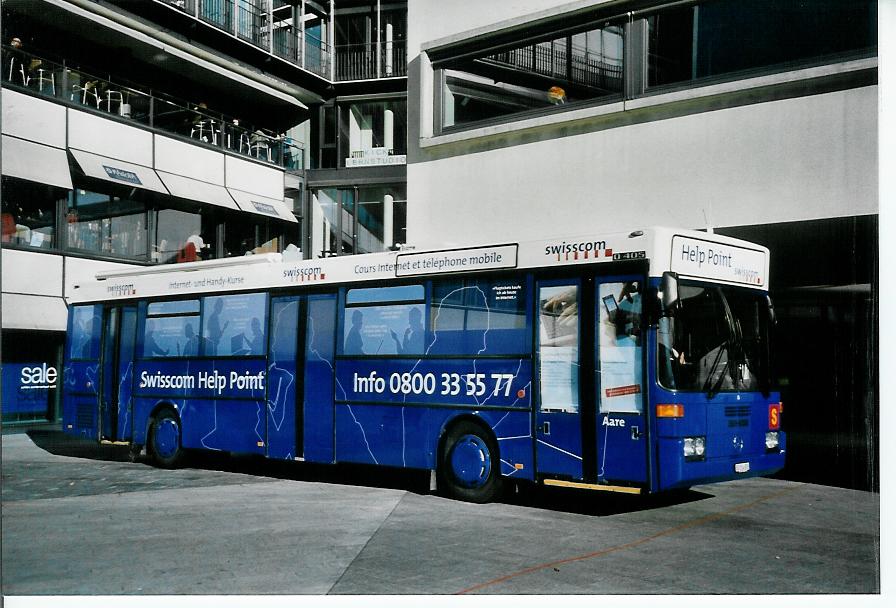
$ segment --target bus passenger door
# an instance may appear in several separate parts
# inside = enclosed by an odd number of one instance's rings
[[[647,284],[643,276],[628,275],[598,278],[595,287],[595,385],[597,392],[598,413],[596,419],[598,481],[646,483],[648,450],[647,423],[644,411],[646,391],[644,381],[644,341],[647,335],[646,326],[642,326],[642,297]]]
[[[136,308],[132,306],[116,306],[105,310],[104,316],[102,355],[102,373],[100,403],[101,439],[111,441],[127,441],[131,439],[133,430],[132,411],[133,404],[132,391],[136,333]]]
[[[267,454],[269,458],[290,459],[302,457],[302,422],[301,408],[297,406],[297,395],[301,394],[302,379],[300,360],[301,333],[299,323],[305,303],[305,298],[300,296],[273,297],[271,304],[268,363],[266,377],[267,397],[266,401],[267,423]]]
[[[582,287],[579,278],[562,281],[539,281],[537,287],[537,334],[536,338],[537,396],[535,422],[536,465],[538,474],[557,475],[579,480],[583,479],[582,426],[582,414],[580,400],[580,343],[582,334],[579,313],[580,299]]]

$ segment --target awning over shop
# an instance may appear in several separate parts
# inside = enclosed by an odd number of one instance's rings
[[[9,176],[69,189],[73,189],[67,156],[64,150],[5,135],[2,135],[2,175]]]
[[[141,188],[165,194],[169,193],[159,177],[153,169],[144,166],[106,157],[76,149],[70,149],[71,152],[81,169],[87,176],[127,186]]]
[[[159,177],[173,196],[236,210],[240,209],[225,187],[178,175],[161,171],[156,171]]]
[[[236,202],[240,209],[247,212],[297,223],[299,221],[282,200],[274,199],[238,190],[231,188],[227,189]]]
[[[67,307],[62,297],[55,297],[10,293],[3,293],[3,316],[2,325],[4,329],[44,330],[53,331],[65,331],[67,318]]]

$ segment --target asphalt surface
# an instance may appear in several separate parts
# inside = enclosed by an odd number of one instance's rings
[[[880,507],[879,494],[763,478],[703,486],[671,496],[648,498],[550,488],[529,488],[487,505],[466,504],[429,493],[428,473],[346,466],[331,467],[217,455],[193,458],[185,469],[161,470],[141,461],[129,462],[126,450],[84,443],[47,430],[2,437],[2,589],[4,595],[234,594],[874,594],[880,591]]]

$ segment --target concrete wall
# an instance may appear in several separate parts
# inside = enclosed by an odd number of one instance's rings
[[[473,138],[443,145],[427,145],[427,138],[413,140],[418,145],[408,166],[408,198],[416,203],[408,207],[409,242],[421,246],[446,246],[613,230],[660,224],[693,227],[747,225],[878,213],[877,86],[866,87],[732,107],[669,118],[655,118],[629,124],[620,119],[606,128],[597,123],[577,134],[575,122],[533,131],[527,138]]]

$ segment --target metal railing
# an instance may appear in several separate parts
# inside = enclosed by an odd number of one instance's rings
[[[244,0],[237,3],[237,36],[257,46],[267,47],[267,14],[266,10],[259,7],[254,0]]]
[[[161,0],[187,13],[192,15],[195,13],[196,5],[197,0]]]
[[[269,40],[267,4],[258,0],[160,0],[178,8],[188,14],[197,16],[203,22],[233,35],[292,63],[327,79],[331,78],[330,66],[334,58],[327,42],[306,31],[303,44],[301,32],[293,25],[282,25],[273,30],[273,40]],[[379,46],[375,43],[337,46],[335,55],[335,81],[376,79],[407,75],[407,62],[405,41],[381,42]]]
[[[205,103],[190,103],[164,93],[108,77],[101,77],[81,69],[67,66],[65,61],[55,61],[5,45],[0,50],[0,61],[4,83],[91,110],[116,116],[121,119],[141,124],[162,132],[169,133],[278,166],[290,171],[304,170],[304,149],[284,134],[277,134],[206,107]]]
[[[328,79],[330,78],[330,68],[331,54],[329,45],[324,41],[306,32],[304,39],[303,57],[300,57],[300,62],[304,68]]]
[[[233,32],[233,8],[234,0],[199,0],[199,18],[204,21],[228,32]]]
[[[407,69],[406,49],[404,41],[390,41],[388,42],[341,45],[335,46],[335,80],[340,81],[372,79],[406,75]]]
[[[600,56],[574,47],[570,57],[564,45],[560,46],[543,43],[516,49],[509,50],[489,56],[487,60],[521,70],[549,76],[562,78],[572,83],[614,91],[622,90],[622,64],[612,64],[601,60]]]

